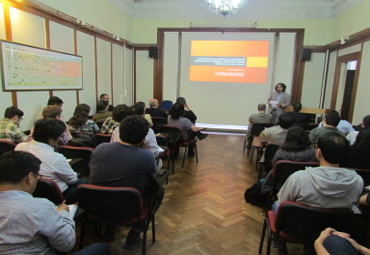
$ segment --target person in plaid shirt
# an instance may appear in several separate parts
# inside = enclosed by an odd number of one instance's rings
[[[20,122],[23,118],[21,117],[24,115],[23,111],[22,111],[16,107],[12,106],[7,108],[5,112],[4,117],[5,118],[0,121],[0,139],[3,140],[7,140],[16,143],[24,142],[29,140],[29,137],[23,133],[23,132],[19,127]]]
[[[114,129],[120,124],[121,120],[122,120],[127,117],[129,109],[129,107],[128,106],[124,104],[119,104],[121,105],[117,105],[113,111],[113,113],[112,117],[108,117],[103,124],[101,129],[102,133],[108,134],[112,134]]]

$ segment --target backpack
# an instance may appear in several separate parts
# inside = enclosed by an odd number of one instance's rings
[[[250,203],[250,204],[264,208],[266,207],[268,192],[264,193],[262,191],[263,184],[264,182],[264,178],[263,178],[259,180],[253,185],[245,191],[244,195],[246,203]]]

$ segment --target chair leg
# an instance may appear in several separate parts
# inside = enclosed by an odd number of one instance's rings
[[[143,238],[142,251],[142,255],[145,255],[146,253],[146,245],[147,231],[147,227],[144,231]]]
[[[250,157],[250,162],[254,161],[253,160],[254,150],[255,149],[252,145]]]
[[[198,154],[197,145],[198,144],[194,143],[194,146],[196,158],[196,162],[198,163]]]
[[[152,222],[152,242],[153,244],[156,240],[155,229],[155,217],[156,216],[152,215],[151,224]]]
[[[182,169],[184,166],[185,158],[188,150],[188,146],[186,146],[185,149],[182,163]]]
[[[268,219],[266,219],[266,221],[268,229],[268,239],[267,248],[266,255],[270,255],[271,248],[272,236],[274,234],[272,234],[270,225],[268,221]]]
[[[84,219],[81,226],[80,235],[79,251],[80,250],[83,248],[84,235],[85,235],[86,222]]]
[[[175,171],[175,168],[174,159],[172,156],[171,160],[172,162],[172,172],[174,175]]]
[[[247,139],[246,137],[244,141],[243,152],[245,152],[246,144]]]
[[[261,236],[259,248],[258,253],[261,254],[262,252],[264,241],[265,234],[267,225],[266,221],[268,220],[266,219],[265,218],[264,222]]]

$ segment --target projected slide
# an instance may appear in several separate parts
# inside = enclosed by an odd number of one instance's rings
[[[268,75],[268,65],[269,41],[209,41],[193,40],[191,43],[191,50],[190,71],[189,80],[191,81],[235,83],[266,83]]]

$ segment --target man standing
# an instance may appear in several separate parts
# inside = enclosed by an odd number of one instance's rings
[[[15,143],[18,143],[28,141],[29,137],[23,133],[19,126],[20,123],[24,114],[21,110],[16,107],[12,106],[7,108],[5,112],[4,117],[5,118],[0,121],[0,139],[5,140],[11,141]]]

